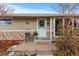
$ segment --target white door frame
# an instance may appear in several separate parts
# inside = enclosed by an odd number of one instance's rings
[[[45,20],[45,31],[46,33],[47,26],[47,19],[45,18],[37,18],[37,32],[39,28],[38,29],[39,25],[38,22],[39,24],[39,20]],[[46,35],[47,35],[48,34],[46,34]]]

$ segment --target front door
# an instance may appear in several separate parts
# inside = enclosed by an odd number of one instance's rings
[[[46,22],[45,21],[47,20],[43,19],[38,19],[38,38],[46,38],[47,36],[46,37],[46,32],[45,28],[46,28],[45,24]]]

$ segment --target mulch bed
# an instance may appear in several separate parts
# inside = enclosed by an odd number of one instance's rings
[[[7,51],[7,49],[14,45],[17,45],[21,43],[23,41],[21,40],[0,40],[0,52]]]

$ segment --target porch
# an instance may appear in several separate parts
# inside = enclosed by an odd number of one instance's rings
[[[51,43],[46,45],[37,44],[36,42],[27,42],[27,44],[24,40],[23,42],[15,47],[16,48],[11,49],[7,55],[12,56],[52,56],[53,55],[53,51],[57,50],[57,46],[56,48],[55,44]]]
[[[52,55],[52,50],[53,50],[57,49],[54,44],[50,43],[49,44],[47,40],[45,41],[46,40],[39,42],[41,41],[35,42],[37,41],[30,41],[26,42],[25,39],[25,35],[23,34],[27,32],[23,31],[19,31],[21,32],[17,31],[1,31],[0,34],[0,55],[4,56],[2,55],[6,56],[4,55],[15,56],[19,56],[23,55],[21,56],[29,55],[29,56],[36,53],[38,55]],[[32,39],[33,39],[33,38],[32,37]]]

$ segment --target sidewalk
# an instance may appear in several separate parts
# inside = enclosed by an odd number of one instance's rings
[[[30,51],[30,52],[38,50],[37,51],[39,52],[38,55],[51,55],[52,54],[52,50],[56,50],[57,49],[55,45],[51,43],[46,45],[42,45],[38,44],[35,42],[27,42],[27,44],[24,40],[22,43],[18,45],[13,49],[11,50],[14,51]]]

